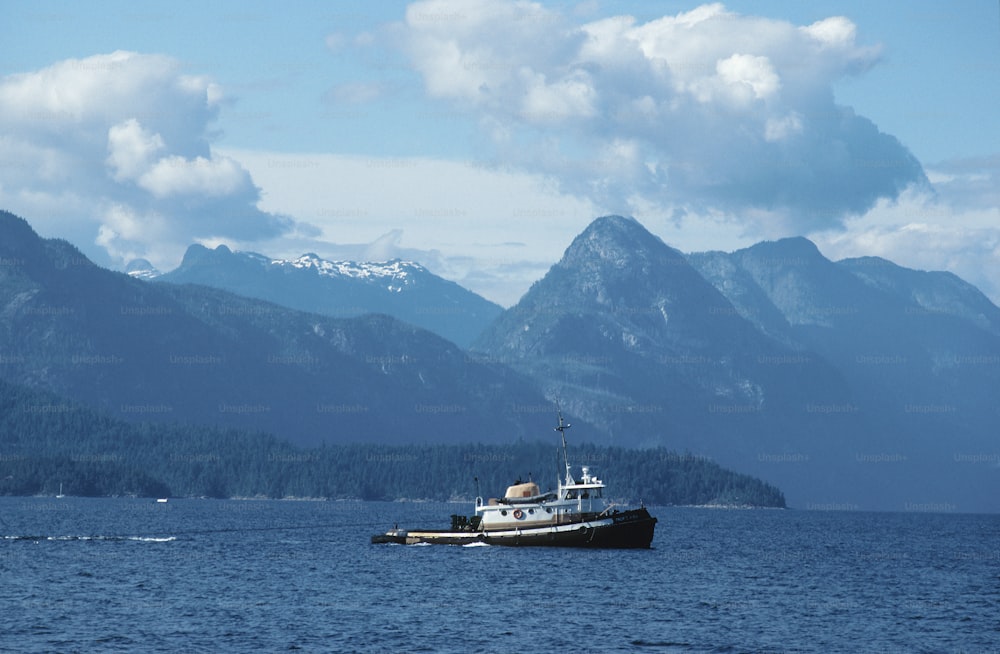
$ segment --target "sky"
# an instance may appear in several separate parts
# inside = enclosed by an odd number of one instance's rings
[[[595,217],[612,213],[633,216],[668,244],[685,252],[736,249],[785,236],[807,236],[831,259],[875,255],[911,268],[952,271],[1000,302],[1000,3],[996,0],[754,2],[431,0],[415,2],[12,2],[0,0],[0,207],[26,218],[42,236],[66,238],[99,264],[121,270],[131,259],[146,258],[163,271],[175,268],[190,244],[221,245],[287,258],[310,252],[332,259],[411,259],[505,306],[512,305]]]

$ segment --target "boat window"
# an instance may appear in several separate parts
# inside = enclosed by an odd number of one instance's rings
[[[529,509],[528,513],[530,514],[534,514],[534,512],[535,512],[533,508],[531,509]]]
[[[501,510],[501,515],[505,516],[509,513],[508,512],[507,510]]]
[[[602,496],[602,489],[598,488],[594,488],[596,489],[593,489],[593,497],[597,498],[601,498]]]

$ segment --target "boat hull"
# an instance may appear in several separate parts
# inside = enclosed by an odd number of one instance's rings
[[[617,513],[606,517],[561,525],[553,525],[524,529],[445,531],[427,530],[413,531],[395,530],[371,537],[373,543],[470,545],[479,543],[491,545],[512,546],[539,546],[629,549],[643,549],[651,546],[657,519],[651,516],[644,507]]]

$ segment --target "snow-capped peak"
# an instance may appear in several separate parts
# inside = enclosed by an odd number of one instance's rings
[[[160,271],[155,268],[147,259],[136,259],[129,262],[125,269],[125,273],[131,277],[146,280],[151,280],[161,275]]]
[[[413,282],[413,274],[423,272],[424,268],[417,263],[398,259],[382,262],[331,261],[323,259],[311,252],[294,259],[271,259],[271,265],[284,267],[289,266],[300,269],[315,269],[319,275],[331,277],[344,277],[374,281],[389,281],[388,289],[398,293],[404,286]]]

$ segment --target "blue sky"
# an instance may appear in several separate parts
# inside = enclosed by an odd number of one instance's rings
[[[683,250],[736,249],[766,238],[806,234],[831,258],[877,254],[914,268],[952,270],[1000,299],[1000,5],[994,0],[891,2],[542,2],[435,0],[423,3],[295,2],[142,3],[2,2],[0,11],[0,205],[25,217],[44,235],[66,237],[100,263],[117,268],[138,255],[171,269],[191,242],[222,243],[284,257],[311,251],[332,258],[409,257],[503,304],[512,304],[596,215],[630,213],[670,244]]]

